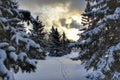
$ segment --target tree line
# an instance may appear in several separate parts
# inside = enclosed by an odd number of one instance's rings
[[[91,80],[120,80],[120,59],[119,61],[120,55],[120,34],[119,36],[120,30],[120,1],[118,0],[85,0],[87,4],[84,12],[82,15],[83,15],[82,20],[82,24],[87,28],[83,30],[85,31],[80,35],[81,39],[81,40],[80,44],[78,44],[81,49],[80,54],[78,58],[79,59],[85,64],[85,68],[88,70],[93,69],[93,72],[90,74],[88,74],[87,78]]]
[[[35,19],[31,14],[31,12],[27,10],[23,10],[18,8],[18,2],[17,2],[13,0],[0,0],[0,77],[4,80],[15,80],[13,74],[13,72],[16,73],[20,70],[23,72],[34,72],[36,68],[37,60],[35,59],[45,59],[46,55],[47,48],[51,56],[61,56],[69,53],[70,51],[67,46],[69,42],[69,41],[66,37],[65,33],[64,32],[61,36],[60,34],[57,29],[56,30],[53,26],[49,35],[50,40],[49,38],[47,41],[45,37],[46,33],[45,31],[44,33],[44,27],[45,27],[40,20],[38,16]],[[28,27],[29,26],[33,27],[32,29],[26,30]],[[25,25],[26,23],[27,25],[27,26]],[[29,33],[26,32],[29,31]]]

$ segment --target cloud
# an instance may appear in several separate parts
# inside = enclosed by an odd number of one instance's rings
[[[22,5],[25,7],[35,9],[36,8],[37,10],[38,6],[40,7],[45,6],[49,6],[53,7],[60,6],[68,7],[69,11],[74,11],[72,12],[76,11],[79,12],[77,11],[81,12],[81,10],[83,10],[85,6],[85,0],[16,0],[18,1],[22,4],[20,5],[24,4],[26,5]]]
[[[85,6],[85,0],[71,0],[70,8],[69,6],[70,11],[75,11],[80,12],[84,10]]]
[[[46,29],[50,29],[52,26],[56,26],[61,32],[65,31],[69,37],[71,35],[69,35],[72,31],[73,28],[74,30],[74,31],[80,28],[81,27],[80,23],[82,23],[78,20],[81,15],[82,12],[85,6],[85,1],[83,0],[18,0],[19,3],[20,1],[20,6],[21,4],[20,8],[26,9],[31,11],[34,16],[39,15],[40,19],[46,27]],[[74,19],[74,16],[78,17]]]
[[[81,26],[76,20],[72,20],[72,22],[70,24],[70,28],[75,28],[79,29]]]
[[[72,0],[33,0],[35,1],[31,0],[26,0],[26,2],[28,2],[37,3],[42,5],[43,4],[49,5],[53,4],[57,4],[62,3],[63,4],[68,2]]]
[[[83,27],[82,25],[75,20],[74,20],[71,18],[60,18],[59,21],[62,27],[70,28],[74,28],[79,29]],[[68,22],[66,21],[69,20]]]
[[[67,26],[66,21],[66,19],[64,18],[60,19],[59,20],[61,24],[61,26]]]
[[[54,7],[59,6],[65,6],[70,3],[71,0],[16,0],[18,1],[22,4],[20,5],[24,4],[26,5],[22,5],[28,8],[30,8],[34,9],[39,7],[48,6]],[[31,6],[30,7],[30,5],[31,5]]]

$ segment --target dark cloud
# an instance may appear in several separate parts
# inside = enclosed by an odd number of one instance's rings
[[[70,24],[70,28],[75,28],[79,29],[81,25],[78,23],[76,22],[78,21],[72,20],[72,22]]]
[[[18,1],[22,4],[25,4],[25,6],[33,7],[40,6],[52,6],[52,7],[60,5],[62,6],[65,5],[71,1],[69,0],[16,0]]]
[[[78,11],[83,11],[85,7],[85,0],[71,0],[70,8],[68,8],[72,11],[75,11],[73,10],[80,12]]]
[[[64,18],[60,19],[59,20],[62,26],[67,26],[66,21],[66,19]]]
[[[53,7],[58,6],[67,6],[69,9],[69,11],[76,11],[80,12],[83,11],[83,10],[85,6],[85,0],[16,0],[18,1],[22,4],[21,5],[25,6],[29,8],[33,8],[33,9],[38,7],[39,5],[39,7],[42,6],[49,6]]]
[[[85,5],[85,0],[16,0],[19,2],[20,6],[20,8],[30,10],[32,14],[32,15],[37,16],[35,15],[39,15],[40,18],[43,23],[45,24],[46,28],[50,29],[52,26],[52,25],[57,27],[60,29],[58,30],[66,31],[66,33],[69,37],[71,36],[70,40],[71,39],[73,38],[72,35],[76,36],[78,33],[78,29],[82,27],[80,24],[80,22],[78,23],[77,21],[79,20],[73,20],[73,17],[76,16],[79,18],[81,13],[83,12]],[[75,31],[74,34],[70,32]]]
[[[62,27],[70,28],[74,28],[79,29],[83,27],[83,26],[79,24],[81,23],[79,23],[75,20],[73,20],[72,18],[71,23],[67,24],[66,21],[68,19],[64,18],[60,18],[62,19],[59,19],[59,21]]]
[[[57,4],[55,5],[60,4],[65,4],[71,1],[72,0],[20,0],[20,2],[27,4],[32,3],[32,4],[41,5],[49,5],[54,4],[52,5]],[[19,0],[18,0],[18,1],[19,1]]]

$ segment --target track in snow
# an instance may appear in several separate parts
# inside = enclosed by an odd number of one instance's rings
[[[66,69],[65,65],[61,60],[57,59],[56,59],[60,64],[60,68],[62,75],[64,79],[65,80],[70,80],[68,74],[67,70]]]
[[[80,61],[74,61],[70,60],[67,56],[63,57],[56,57],[58,58],[54,57],[49,57],[45,60],[38,60],[37,68],[36,72],[33,72],[29,74],[30,73],[23,73],[20,71],[19,73],[15,74],[15,79],[18,80],[86,80],[84,77],[86,76],[88,72],[86,72],[86,71],[82,65],[80,65]]]

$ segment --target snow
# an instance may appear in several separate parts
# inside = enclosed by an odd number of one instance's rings
[[[76,52],[72,51],[71,54],[66,55],[63,57],[70,58],[75,58],[79,56],[79,52],[81,50],[78,50],[78,52]]]
[[[0,59],[1,61],[5,61],[5,60],[7,57],[6,52],[4,50],[0,49]]]
[[[21,52],[18,56],[18,60],[22,61],[20,62],[25,62],[32,65],[32,66],[36,67],[37,61],[33,59],[30,59],[28,58],[26,53],[25,52]],[[16,60],[17,59],[17,55],[13,55],[14,58],[12,58]]]
[[[114,46],[112,46],[107,50],[106,55],[108,55],[107,57],[108,61],[107,59],[109,66],[112,66],[112,62],[113,64],[115,60],[114,57],[114,53],[120,50],[120,43],[119,43]],[[119,56],[119,53],[115,53],[118,54]]]
[[[28,49],[29,51],[30,47],[33,47],[37,49],[40,49],[40,45],[35,43],[34,41],[30,39],[26,39],[27,46],[26,44],[27,51]]]
[[[41,49],[37,49],[38,52],[43,52],[43,50]]]
[[[0,72],[1,74],[0,75],[2,75],[6,74],[8,70],[7,69],[4,64],[2,60],[0,60]]]
[[[5,78],[8,78],[3,80],[15,80],[14,77],[13,73],[9,71],[7,73],[7,77]]]
[[[26,48],[29,52],[31,46],[32,47],[37,49],[40,49],[40,45],[36,43],[32,40],[28,38],[29,36],[24,32],[19,32],[15,33],[12,37],[11,40],[15,40],[16,44],[19,45],[20,40],[21,42],[25,42],[27,45],[26,44]],[[14,31],[15,31],[15,30],[14,29]],[[40,51],[41,50],[39,50],[39,51]]]
[[[73,43],[69,43],[68,47],[73,47],[78,45],[82,45],[82,42],[75,42]]]
[[[2,5],[2,1],[0,1],[0,5]]]
[[[0,22],[6,23],[7,21],[7,19],[2,17],[0,17]]]
[[[21,41],[25,42],[24,35],[26,38],[27,36],[25,36],[25,34],[25,32],[23,36],[23,32],[17,32],[12,36],[11,40],[15,40],[16,44],[19,45],[19,41]],[[26,40],[26,42],[27,42],[27,41]]]
[[[81,61],[73,61],[70,59],[68,59],[74,56],[75,57],[80,53],[76,52],[72,52],[71,54],[61,57],[47,57],[46,60],[38,60],[37,68],[36,72],[33,72],[29,74],[30,73],[24,73],[20,72],[16,74],[15,75],[15,79],[18,80],[88,80],[84,77],[89,73],[91,72],[86,72],[86,71],[82,65],[81,66]]]
[[[93,39],[89,38],[87,39],[86,39],[85,43],[88,44],[93,41],[91,40]]]
[[[28,58],[27,57],[26,62],[36,67],[36,65],[37,61],[35,60],[31,60]]]
[[[95,1],[93,4],[91,2],[91,6],[95,6],[100,4],[104,2],[105,2],[105,0],[101,0],[98,2]]]
[[[91,73],[87,76],[92,80],[97,80],[99,79],[97,78],[101,78],[99,80],[102,80],[106,77],[105,76],[101,71],[102,70],[96,70],[98,71],[94,71],[91,75]]]
[[[117,7],[114,13],[114,14],[106,16],[104,20],[106,21],[111,20],[118,20],[120,17],[120,7],[118,7],[118,9]]]
[[[115,72],[114,76],[113,74],[113,79],[120,80],[120,73],[119,72]]]
[[[118,14],[114,14],[106,16],[104,20],[106,21],[111,20],[115,20],[119,19],[120,15]]]
[[[116,8],[115,12],[116,14],[120,14],[120,7]]]
[[[0,48],[2,48],[10,45],[6,42],[2,42],[1,44],[0,42]]]
[[[103,23],[101,24],[97,27],[89,31],[83,33],[82,36],[87,36],[87,35],[91,37],[91,36],[96,35],[97,35],[106,27],[106,23]]]
[[[6,9],[7,13],[9,13],[12,17],[14,15],[12,11],[10,10],[12,9]]]
[[[7,22],[20,22],[20,19],[16,18],[10,18],[12,19],[7,19]]]
[[[16,18],[6,19],[7,18],[0,17],[0,21],[4,23],[11,22],[20,22],[20,19]]]
[[[14,60],[16,62],[18,57],[14,52],[10,52],[10,58]]]
[[[27,56],[25,52],[21,52],[18,56],[18,60],[19,60],[23,62],[26,57],[27,59]]]
[[[86,64],[88,64],[84,67],[88,70],[92,67],[90,65],[95,61],[96,57],[94,57],[98,55],[96,54],[94,54],[91,58]]]
[[[22,34],[19,33],[17,33],[13,35],[11,39],[11,40],[15,40],[16,44],[19,45],[19,40],[22,39],[23,39],[20,35]]]
[[[102,72],[102,70],[103,70],[107,72],[111,71],[110,67],[111,69],[111,65],[112,67],[115,60],[114,55],[115,52],[118,52],[118,56],[119,55],[120,45],[120,43],[119,43],[114,46],[112,46],[109,48],[108,49],[105,54],[107,55],[105,55],[101,58],[100,59],[100,60],[97,64],[97,70],[89,74],[88,76],[90,79],[94,79],[97,80],[97,78],[101,78],[99,79],[101,80],[105,78],[105,76]],[[114,73],[112,78],[115,79],[119,80],[120,79],[119,75],[120,77],[120,73],[118,72],[116,72]],[[89,63],[92,61],[87,62]],[[93,55],[92,57],[94,57]],[[92,58],[91,57],[91,59],[92,59]],[[117,54],[117,53],[116,53],[116,54]]]
[[[15,51],[16,50],[13,46],[9,46],[8,49],[10,51]]]

